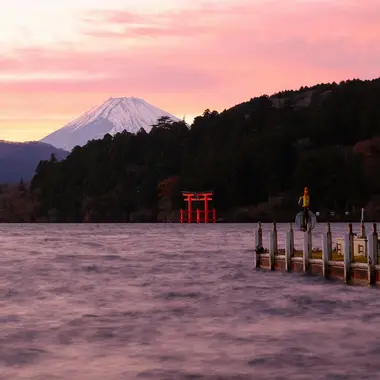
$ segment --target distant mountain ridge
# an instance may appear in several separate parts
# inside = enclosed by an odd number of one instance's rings
[[[48,160],[53,153],[56,157],[58,161],[64,159],[68,156],[69,152],[57,148],[51,145],[44,143],[35,141],[27,142],[12,142],[0,140],[0,183],[14,183],[19,182],[21,178],[25,181],[29,181],[34,175],[36,167],[41,160]]]
[[[148,103],[142,99],[134,97],[125,98],[110,98],[104,103],[86,112],[63,127],[52,133],[39,141],[50,144],[56,147],[70,151],[77,145],[83,146],[90,140],[103,138],[105,134],[113,135],[124,130],[132,133],[136,133],[142,128],[148,132],[151,130],[151,126],[161,117],[165,116],[175,121],[179,121],[180,119]]]

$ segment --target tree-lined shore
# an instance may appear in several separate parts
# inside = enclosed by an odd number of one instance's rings
[[[179,208],[184,207],[181,190],[201,191],[211,189],[215,191],[214,203],[218,216],[225,221],[247,222],[256,221],[291,221],[298,210],[297,202],[304,186],[308,186],[311,194],[311,209],[320,213],[320,220],[340,221],[360,219],[360,209],[365,206],[367,218],[374,220],[380,219],[380,92],[380,79],[369,81],[356,80],[301,88],[297,91],[285,91],[271,96],[263,95],[219,113],[208,109],[189,126],[182,122],[173,122],[166,118],[159,119],[150,132],[140,131],[136,135],[125,132],[91,141],[83,147],[76,147],[64,161],[57,161],[53,154],[50,160],[40,162],[30,184],[15,185],[12,191],[3,188],[0,198],[0,220],[13,222],[22,221],[81,222],[132,222],[179,221]],[[13,211],[19,206],[24,212]]]

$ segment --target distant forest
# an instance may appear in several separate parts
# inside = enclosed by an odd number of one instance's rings
[[[311,209],[320,213],[320,220],[359,220],[360,207],[365,207],[367,219],[380,219],[380,79],[368,81],[355,80],[301,88],[297,91],[285,91],[271,96],[263,95],[219,113],[208,109],[188,127],[184,122],[173,122],[166,118],[159,119],[149,134],[142,129],[136,135],[125,132],[106,136],[101,140],[92,140],[82,147],[76,147],[64,161],[57,161],[53,154],[50,160],[40,162],[26,192],[22,183],[15,191],[12,202],[27,198],[29,203],[23,215],[9,213],[1,219],[5,221],[100,222],[131,222],[178,221],[180,208],[184,207],[181,190],[203,191],[211,189],[215,191],[214,204],[218,216],[227,221],[291,221],[298,210],[297,202],[305,185],[309,187],[311,198]]]

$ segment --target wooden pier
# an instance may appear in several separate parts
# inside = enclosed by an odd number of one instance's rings
[[[259,225],[255,233],[255,268],[267,270],[280,270],[290,272],[299,272],[323,276],[327,278],[343,280],[346,284],[375,285],[380,285],[380,260],[379,249],[380,245],[377,230],[376,223],[373,223],[371,232],[366,236],[362,229],[359,238],[353,232],[351,223],[348,226],[347,231],[344,235],[343,240],[338,239],[341,248],[337,247],[333,248],[332,239],[332,235],[329,222],[324,233],[322,233],[322,249],[319,251],[313,250],[312,241],[312,234],[310,229],[304,233],[303,250],[299,251],[295,250],[294,245],[294,234],[291,223],[286,234],[286,240],[284,249],[279,249],[278,244],[276,223],[273,223],[273,227],[269,233],[269,249],[264,249],[263,247],[261,222]],[[357,250],[354,241],[362,239],[364,248]]]

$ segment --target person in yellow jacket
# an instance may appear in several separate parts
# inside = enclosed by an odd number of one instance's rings
[[[308,189],[309,188],[305,187],[303,196],[300,197],[298,203],[303,209],[303,227],[305,231],[307,230],[309,215],[310,198],[309,194]]]

